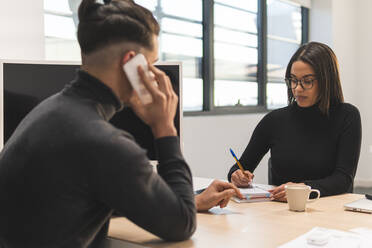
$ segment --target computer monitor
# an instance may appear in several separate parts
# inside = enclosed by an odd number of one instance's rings
[[[22,119],[37,105],[42,101],[52,95],[60,91],[64,86],[75,78],[76,70],[81,66],[77,63],[35,61],[0,61],[0,122],[1,126],[0,131],[0,150],[14,131]],[[118,113],[109,121],[115,126],[132,134],[139,145],[147,150],[147,154],[150,160],[157,160],[154,145],[154,139],[150,127],[145,124],[142,120],[138,118],[130,108],[126,106],[123,110]],[[179,97],[179,102],[177,111],[174,122],[182,143],[182,103],[181,99],[182,79],[182,67],[180,62],[161,62],[156,64],[157,67],[165,72],[169,77],[176,93]]]

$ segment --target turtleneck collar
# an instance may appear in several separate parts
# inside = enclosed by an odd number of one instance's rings
[[[122,109],[123,105],[113,91],[106,85],[101,81],[95,77],[84,71],[79,69],[75,78],[70,84],[65,87],[64,92],[67,93],[74,93],[98,102],[102,106],[103,116],[106,120],[111,119],[114,114]]]
[[[307,107],[302,107],[297,104],[297,102],[294,102],[291,106],[292,108],[295,112],[307,115],[319,115],[323,116],[323,115],[319,107],[319,103],[317,103],[311,106]]]

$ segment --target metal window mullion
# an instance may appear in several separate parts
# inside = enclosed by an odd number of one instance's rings
[[[258,105],[267,108],[266,97],[267,69],[267,7],[266,0],[258,0],[258,14],[257,18],[258,22],[257,21],[258,29],[258,61],[257,70],[258,92]]]
[[[301,44],[305,44],[305,43],[309,42],[309,9],[305,7],[302,6],[301,8],[302,24],[302,35]]]
[[[202,68],[203,90],[203,111],[209,111],[213,110],[214,104],[214,38],[213,40],[214,34],[214,15],[213,0],[204,0],[202,8],[203,10],[203,49]]]

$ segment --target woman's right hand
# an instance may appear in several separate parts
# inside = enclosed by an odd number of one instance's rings
[[[243,188],[245,187],[249,187],[251,184],[252,180],[254,176],[250,171],[246,170],[244,171],[244,175],[242,171],[239,169],[232,173],[231,177],[231,181],[235,186]]]

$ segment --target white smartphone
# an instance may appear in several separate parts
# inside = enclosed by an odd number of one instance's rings
[[[152,102],[152,97],[149,91],[148,91],[143,83],[140,78],[138,71],[138,66],[141,65],[146,75],[148,75],[149,76],[153,74],[149,71],[148,66],[146,59],[143,54],[139,53],[125,64],[123,65],[123,69],[127,76],[127,77],[133,88],[136,92],[137,93],[140,100],[143,104],[148,104]]]

